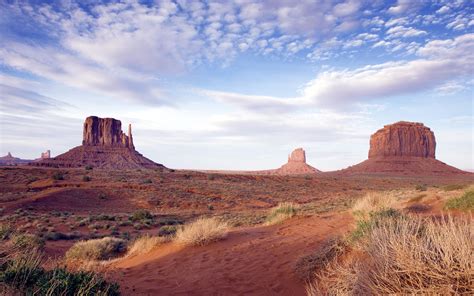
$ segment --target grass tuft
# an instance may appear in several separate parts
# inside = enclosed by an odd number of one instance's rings
[[[66,252],[65,257],[67,261],[75,261],[73,260],[85,261],[106,260],[117,256],[122,253],[126,250],[126,242],[122,239],[111,237],[105,237],[105,238],[82,241],[76,243]]]
[[[226,237],[228,232],[228,226],[226,223],[222,222],[215,218],[201,218],[197,220],[180,228],[176,233],[175,240],[179,243],[187,245],[191,245],[198,246],[206,245],[212,242],[220,240]]]
[[[138,238],[134,241],[128,249],[127,256],[134,256],[136,255],[149,253],[155,247],[170,241],[170,239],[166,237],[163,237],[146,235]]]
[[[296,215],[298,209],[298,205],[295,204],[290,202],[283,202],[285,203],[281,203],[276,207],[272,208],[269,215],[267,216],[265,224],[268,225],[272,225],[280,223]]]
[[[461,196],[456,198],[449,199],[446,203],[445,208],[450,210],[454,209],[464,211],[470,211],[474,210],[474,189],[471,189],[467,191]]]

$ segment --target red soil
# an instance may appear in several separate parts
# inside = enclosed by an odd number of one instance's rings
[[[124,295],[287,295],[305,295],[304,284],[294,275],[294,267],[296,262],[300,257],[314,252],[323,240],[348,230],[352,222],[351,216],[346,213],[326,216],[298,218],[292,219],[280,225],[252,228],[245,228],[232,231],[225,240],[202,247],[185,247],[174,244],[169,244],[161,246],[149,253],[121,260],[114,264],[115,269],[111,277],[119,282]]]

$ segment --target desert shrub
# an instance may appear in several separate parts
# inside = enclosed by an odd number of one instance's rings
[[[396,203],[396,198],[392,194],[385,192],[373,192],[367,194],[363,197],[355,201],[354,206],[353,204],[352,210],[353,214],[357,216],[358,218],[363,219],[369,218],[370,213],[375,212],[379,212],[388,209],[392,208]]]
[[[81,237],[81,234],[77,232],[69,233],[56,232],[52,231],[54,232],[46,232],[43,236],[44,239],[47,240],[53,241],[64,240],[73,240]]]
[[[11,225],[9,224],[0,224],[0,240],[5,240],[9,239],[10,235],[13,233],[13,229]]]
[[[64,295],[68,296],[77,295],[120,295],[119,286],[114,283],[108,283],[100,276],[91,272],[70,272],[62,268],[54,268],[50,270],[46,270],[41,267],[41,254],[33,252],[21,255],[7,261],[0,266],[0,282],[10,289],[11,294],[16,295]]]
[[[64,180],[64,176],[63,173],[59,172],[55,172],[52,177],[55,180]]]
[[[84,175],[82,179],[84,182],[88,182],[92,180],[93,179],[89,176],[85,175],[85,177]]]
[[[182,224],[184,223],[183,219],[182,219],[178,217],[172,216],[168,216],[170,217],[160,217],[157,222],[158,225],[177,225]]]
[[[368,215],[361,218],[356,221],[356,229],[350,234],[349,239],[352,242],[358,241],[360,239],[370,232],[372,228],[377,226],[381,223],[388,219],[397,218],[401,217],[400,212],[392,208],[388,208],[374,212],[370,212]]]
[[[135,222],[149,219],[153,219],[153,215],[148,211],[146,210],[136,210],[129,218],[130,220]]]
[[[65,256],[68,261],[79,260],[83,261],[104,260],[109,259],[118,255],[126,250],[126,242],[121,239],[110,237],[105,237],[105,238],[82,241],[76,243],[66,252]]]
[[[423,184],[419,184],[415,186],[415,190],[420,191],[426,191],[427,189],[427,185]]]
[[[85,168],[85,170],[89,171],[94,169],[93,168],[91,165],[86,165]]]
[[[457,184],[449,184],[451,185],[447,185],[443,187],[443,190],[446,191],[450,191],[461,190],[467,187],[465,186],[467,185]]]
[[[267,225],[271,225],[279,223],[296,215],[298,207],[296,204],[289,202],[283,202],[285,203],[281,203],[276,207],[272,208],[269,215],[268,215],[266,219],[266,223]]]
[[[144,254],[149,252],[154,248],[159,245],[160,245],[169,241],[169,239],[164,237],[161,237],[145,235],[138,238],[134,241],[128,249],[127,256],[131,256],[140,254]]]
[[[348,246],[345,240],[341,237],[334,237],[326,240],[314,253],[301,257],[297,262],[295,268],[295,273],[301,280],[305,281],[309,281],[313,279],[315,275],[315,272],[325,267],[329,263],[337,257],[343,254],[346,250]]]
[[[380,223],[372,225],[367,237],[360,246],[364,256],[352,257],[351,261],[340,264],[336,262],[329,264],[325,270],[318,275],[312,286],[308,290],[309,295],[334,294],[346,289],[344,294],[359,295],[439,295],[471,295],[474,291],[474,279],[473,274],[474,258],[472,254],[472,242],[474,238],[474,226],[472,220],[468,218],[461,218],[443,217],[438,219],[409,216],[402,219],[398,218],[387,219]]]
[[[11,242],[14,247],[19,250],[25,251],[25,252],[34,250],[41,249],[44,247],[44,240],[43,240],[39,237],[35,235],[26,233],[22,233],[24,234],[14,234],[11,238]]]
[[[423,198],[427,196],[426,194],[419,194],[415,196],[410,199],[409,202],[420,202]]]
[[[217,241],[225,238],[228,232],[228,227],[226,223],[222,222],[215,218],[201,218],[197,220],[180,228],[176,233],[176,237],[175,238],[178,243],[189,245],[205,245],[214,241]]]
[[[165,225],[161,227],[160,228],[158,234],[160,236],[169,236],[174,235],[177,231],[178,228],[176,226],[172,225]]]
[[[454,209],[467,211],[470,210],[474,210],[474,189],[465,192],[461,197],[449,199],[446,203],[445,206],[446,209]]]
[[[153,183],[151,179],[144,179],[142,183],[145,184],[149,184]]]

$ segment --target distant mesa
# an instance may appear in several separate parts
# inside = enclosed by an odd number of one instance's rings
[[[305,151],[301,148],[296,148],[288,157],[288,162],[274,172],[277,174],[282,175],[312,174],[317,173],[322,173],[319,170],[311,166],[306,163],[306,156]]]
[[[82,145],[74,148],[65,153],[53,158],[44,159],[32,165],[56,167],[79,167],[90,166],[96,168],[121,169],[152,168],[166,168],[162,165],[156,163],[145,157],[135,150],[133,141],[131,125],[128,126],[128,134],[123,134],[121,126],[121,121],[111,118],[100,118],[96,116],[91,116],[86,118],[84,124]]]
[[[32,161],[30,160],[23,159],[16,157],[12,156],[12,155],[9,151],[6,156],[0,157],[0,166],[13,166],[25,164],[26,164]]]
[[[390,125],[386,125],[371,136],[368,160],[340,171],[344,173],[389,173],[412,174],[439,174],[466,173],[463,171],[455,168],[435,159],[436,142],[434,134],[431,130],[422,123],[401,121]]]
[[[51,151],[49,150],[45,151],[47,152],[42,152],[40,158],[40,160],[45,159],[50,159],[51,157]]]

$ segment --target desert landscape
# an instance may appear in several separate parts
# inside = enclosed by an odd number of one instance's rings
[[[141,295],[474,295],[474,91],[473,76],[474,62],[473,5],[467,1],[362,1],[358,0],[310,1],[131,0],[121,1],[0,1],[0,246],[0,295],[94,296]]]

